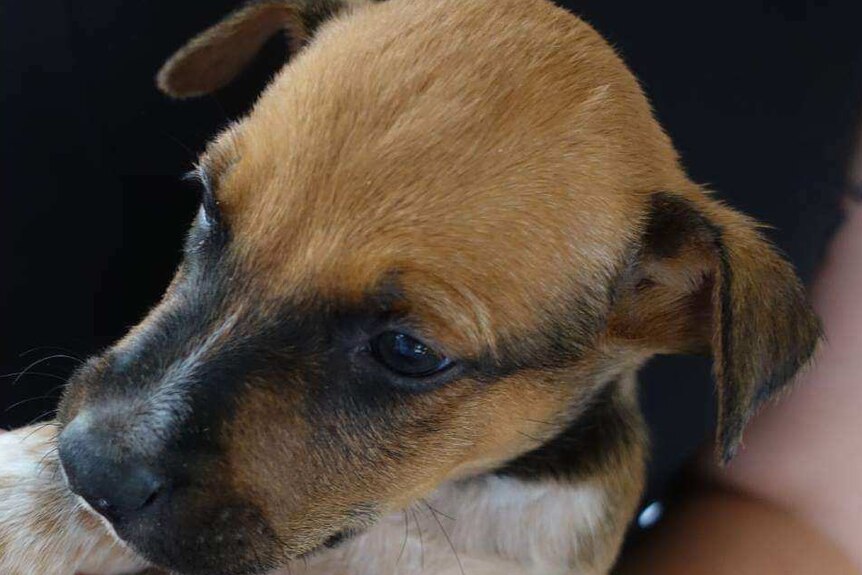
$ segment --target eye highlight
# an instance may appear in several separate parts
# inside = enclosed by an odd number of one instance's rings
[[[377,335],[371,342],[371,350],[378,361],[397,374],[410,377],[424,377],[432,375],[445,369],[451,365],[452,361],[421,341],[402,332],[388,331]]]

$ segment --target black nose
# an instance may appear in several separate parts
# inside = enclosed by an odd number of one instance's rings
[[[157,470],[152,457],[145,453],[143,448],[133,442],[125,441],[103,429],[92,417],[85,415],[78,417],[67,425],[59,439],[59,452],[62,465],[72,491],[80,496],[96,510],[114,524],[123,523],[134,518],[156,502],[167,490],[168,482],[165,476]]]

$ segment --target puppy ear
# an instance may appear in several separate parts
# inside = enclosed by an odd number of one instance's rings
[[[290,53],[296,52],[311,38],[319,25],[350,5],[362,4],[361,0],[256,0],[227,16],[223,20],[194,37],[167,60],[157,75],[157,84],[160,90],[173,97],[182,98],[208,94],[228,84],[254,57],[268,39],[278,32],[284,31],[288,34]]]
[[[712,351],[718,394],[717,454],[724,463],[734,457],[745,425],[761,403],[784,386],[811,355],[820,334],[819,323],[791,266],[765,241],[752,220],[703,195],[691,198],[667,193],[653,194],[638,256],[620,282],[609,326],[612,335],[653,353]]]

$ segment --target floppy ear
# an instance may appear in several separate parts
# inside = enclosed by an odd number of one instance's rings
[[[228,84],[253,58],[267,40],[279,31],[287,32],[291,53],[296,52],[311,38],[318,26],[348,6],[366,3],[362,0],[255,0],[226,17],[221,21],[193,38],[168,59],[157,74],[157,84],[160,90],[171,96],[180,98],[203,95],[214,91]]]
[[[753,221],[706,196],[690,197],[667,193],[653,193],[638,256],[621,281],[609,326],[612,336],[654,353],[712,351],[718,395],[717,453],[725,463],[734,456],[745,425],[762,402],[785,385],[810,356],[820,335],[819,323],[807,301],[803,289],[791,266],[763,239]]]

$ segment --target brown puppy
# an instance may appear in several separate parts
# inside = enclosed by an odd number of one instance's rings
[[[115,564],[89,565],[104,572],[138,568],[146,562],[183,574],[259,573],[279,568],[323,574],[442,573],[606,573],[612,565],[643,486],[646,437],[636,400],[635,371],[654,353],[712,351],[719,394],[718,456],[732,458],[748,417],[809,358],[819,330],[792,269],[758,234],[756,223],[720,204],[688,179],[633,76],[605,42],[583,21],[540,0],[394,0],[384,3],[269,0],[248,5],[191,41],[168,62],[157,78],[163,91],[179,97],[208,93],[231,80],[268,37],[285,29],[297,54],[270,84],[249,115],[225,130],[208,148],[197,169],[205,197],[187,242],[185,260],[160,305],[121,342],[86,365],[71,381],[59,411],[59,461],[45,464],[58,473],[38,475],[21,442],[4,437],[0,486],[18,503],[0,503],[0,564],[4,573],[68,573],[93,549],[104,552],[105,535],[80,506],[94,508],[132,553],[103,554]]]

